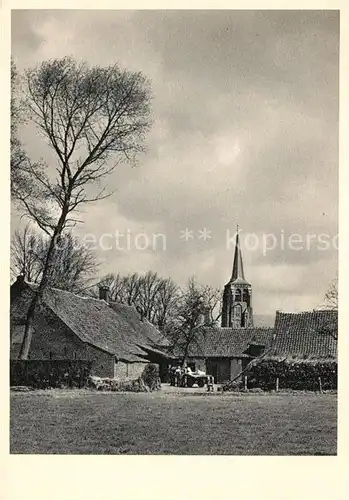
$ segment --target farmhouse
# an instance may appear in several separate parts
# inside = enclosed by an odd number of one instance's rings
[[[135,378],[139,376],[148,362],[158,363],[163,372],[167,365],[167,356],[163,349],[169,344],[156,328],[139,314],[134,308],[123,304],[109,303],[106,289],[100,288],[100,299],[85,297],[53,288],[45,290],[42,304],[35,315],[32,339],[28,358],[37,360],[52,359],[80,359],[93,361],[91,373],[102,377]],[[36,289],[37,285],[25,281],[21,276],[11,287],[11,311],[10,316],[11,338],[11,359],[17,359],[24,334],[25,320],[30,301]]]
[[[208,374],[213,375],[216,382],[221,383],[226,382],[237,376],[246,366],[250,361],[261,354],[271,344],[274,332],[273,328],[229,328],[207,327],[203,326],[198,332],[194,341],[189,346],[187,357],[187,365],[194,371],[198,369],[204,371]],[[174,354],[179,358],[183,350],[176,348]]]

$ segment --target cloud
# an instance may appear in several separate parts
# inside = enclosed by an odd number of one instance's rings
[[[148,152],[139,159],[139,166],[119,165],[107,182],[116,189],[115,197],[85,208],[80,233],[102,233],[128,226],[132,231],[159,232],[166,236],[167,252],[130,250],[126,252],[98,251],[103,263],[102,270],[126,272],[151,268],[182,283],[193,274],[202,282],[221,287],[229,278],[233,250],[226,247],[226,231],[234,231],[238,221],[244,233],[281,235],[324,233],[334,238],[338,230],[338,81],[339,15],[334,11],[14,11],[12,15],[12,44],[14,57],[22,70],[45,59],[69,54],[92,64],[106,65],[116,62],[132,70],[142,71],[152,80],[154,125],[147,139]],[[262,313],[284,307],[312,308],[320,302],[337,265],[337,251],[332,244],[325,252],[314,246],[304,252],[278,246],[265,254],[244,248],[245,271],[254,288],[255,312]],[[28,125],[22,134],[30,156],[47,158],[52,166],[55,158],[32,126]],[[180,231],[187,227],[196,231],[206,228],[212,231],[212,239],[185,242],[179,238]]]

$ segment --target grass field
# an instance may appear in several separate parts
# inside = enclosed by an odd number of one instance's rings
[[[11,453],[72,454],[174,454],[269,455],[325,455],[336,454],[337,418],[337,397],[331,394],[238,394],[212,395],[157,393],[148,394],[140,393],[104,393],[84,391],[65,391],[53,390],[22,393],[11,393]]]

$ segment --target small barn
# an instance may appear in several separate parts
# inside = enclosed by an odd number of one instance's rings
[[[44,293],[43,301],[37,311],[34,319],[33,332],[28,359],[44,360],[49,359],[64,359],[68,360],[79,359],[93,361],[91,374],[102,377],[119,378],[136,378],[141,374],[146,364],[150,362],[159,364],[161,373],[166,371],[168,357],[165,351],[168,343],[158,330],[137,312],[134,307],[121,304],[109,303],[106,296],[99,299],[83,296],[53,288],[47,288]],[[11,359],[17,359],[23,338],[26,316],[30,302],[37,288],[36,284],[29,283],[20,277],[11,287],[10,331],[11,335]]]
[[[229,381],[238,375],[252,359],[260,355],[270,346],[273,339],[274,329],[267,327],[244,328],[216,327],[207,327],[203,326],[198,332],[194,340],[190,343],[186,360],[189,367],[194,371],[198,369],[205,371],[208,375],[213,375],[216,383],[223,383]],[[178,360],[183,356],[184,351],[183,347],[176,346],[174,350],[174,354]]]
[[[272,389],[276,390],[280,389],[309,390],[337,389],[337,311],[316,310],[307,312],[293,313],[277,312],[275,324],[275,337],[270,348],[266,351],[264,356],[251,363],[247,372],[250,388],[257,387],[268,390]]]
[[[292,312],[276,312],[275,323],[274,327],[275,333],[275,338],[271,349],[268,353],[268,357],[277,357],[281,358],[285,357],[299,359],[337,359],[337,354],[338,312],[334,310],[314,310],[310,311],[296,313]]]

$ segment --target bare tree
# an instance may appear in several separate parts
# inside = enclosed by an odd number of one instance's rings
[[[174,312],[174,306],[179,297],[179,287],[175,284],[171,278],[164,278],[149,270],[145,275],[139,275],[135,273],[123,277],[120,273],[116,274],[110,273],[103,277],[99,284],[107,285],[109,288],[109,294],[110,300],[134,306],[141,312],[142,316],[146,318],[161,330],[163,330],[168,320]],[[98,288],[95,287],[88,291],[88,295],[98,296]]]
[[[92,287],[90,287],[86,290],[81,290],[91,296],[98,297],[99,293],[99,287],[102,285],[109,287],[109,297],[111,301],[127,304],[129,306],[133,305],[138,306],[138,301],[140,290],[140,281],[141,277],[136,273],[130,274],[126,276],[123,276],[119,273],[116,274],[112,273],[108,273],[107,275],[103,276],[99,282]]]
[[[223,296],[223,291],[218,288],[213,288],[209,286],[205,286],[205,300],[207,305],[206,312],[206,322],[211,325],[217,325],[220,318],[222,314]]]
[[[15,201],[23,196],[37,198],[39,194],[38,186],[35,183],[31,182],[29,170],[30,169],[36,172],[36,175],[40,175],[42,171],[42,167],[40,163],[31,163],[21,142],[19,136],[19,127],[25,123],[25,112],[20,90],[20,77],[14,60],[11,57],[11,116],[10,139],[11,155],[10,159],[11,181],[11,198]]]
[[[53,257],[54,261],[48,284],[66,291],[77,292],[82,288],[87,286],[95,277],[98,271],[98,263],[92,251],[75,237],[70,233],[65,233],[60,240]],[[48,245],[47,239],[45,242],[42,263],[42,269],[44,270]]]
[[[186,362],[190,347],[197,342],[200,334],[200,330],[202,326],[212,326],[217,318],[213,318],[213,312],[216,306],[216,291],[214,291],[208,286],[201,286],[196,283],[194,278],[190,278],[186,287],[176,305],[176,309],[173,317],[169,323],[166,329],[167,336],[171,339],[173,346],[178,348],[183,353],[182,358],[182,367]]]
[[[338,278],[336,277],[332,282],[329,287],[325,295],[325,307],[328,309],[334,310],[338,310]]]
[[[19,197],[26,213],[49,236],[49,244],[41,279],[38,289],[29,307],[22,346],[20,352],[20,358],[27,359],[31,341],[33,320],[36,307],[41,299],[52,272],[55,249],[61,238],[63,231],[80,221],[72,214],[80,209],[81,205],[103,199],[111,194],[103,188],[96,194],[89,194],[89,189],[94,187],[110,173],[121,160],[135,161],[136,155],[143,150],[143,139],[150,126],[150,100],[149,83],[142,74],[120,69],[117,65],[104,68],[96,67],[89,68],[85,63],[77,63],[70,58],[46,61],[26,74],[26,99],[29,116],[55,153],[57,161],[55,172],[47,169],[43,175],[38,175],[37,171],[29,165],[28,170],[36,184],[41,188],[41,197],[35,200],[30,196],[24,195]]]
[[[123,302],[130,306],[133,305],[138,305],[138,301],[140,293],[140,276],[136,272],[125,277],[124,284],[124,289],[123,294],[124,297]]]
[[[156,310],[155,308],[156,304],[156,299],[161,285],[161,281],[158,276],[156,272],[148,271],[145,275],[140,278],[140,291],[138,299],[138,304],[144,315],[152,324],[155,320]]]
[[[26,177],[21,173],[21,165],[27,161],[27,157],[20,141],[18,129],[20,125],[24,121],[20,103],[22,103],[18,95],[19,77],[17,69],[14,61],[11,57],[11,122],[10,135],[11,157],[10,161],[11,173],[11,193],[12,197],[16,197],[17,189],[22,185],[24,190],[24,187],[27,183]]]
[[[155,305],[154,322],[160,331],[164,331],[166,327],[168,322],[175,312],[176,303],[179,299],[180,294],[180,290],[178,286],[171,278],[161,278],[161,281],[157,291],[155,298]]]
[[[98,270],[98,265],[92,252],[75,237],[69,233],[65,233],[62,237],[54,255],[54,262],[53,271],[50,276],[49,285],[65,290],[75,292],[88,285],[91,280]],[[22,275],[29,282],[39,283],[42,275],[49,243],[48,238],[44,238],[39,234],[33,230],[32,226],[28,225],[21,231],[19,230],[15,232],[11,246],[11,269],[12,277]]]
[[[173,310],[173,306],[178,298],[179,292],[179,287],[175,284],[171,278],[164,278],[158,275],[156,272],[148,271],[145,275],[140,277],[140,289],[137,304],[146,318],[160,329],[163,330],[167,319]]]
[[[338,277],[336,277],[331,283],[325,295],[324,305],[319,309],[324,309],[329,311],[326,315],[320,316],[321,320],[319,324],[317,329],[318,333],[331,336],[336,340],[338,340]]]
[[[11,272],[12,278],[15,278],[21,274],[27,281],[36,283],[38,280],[42,272],[42,246],[37,234],[28,223],[23,230],[18,230],[14,233],[11,244]]]

